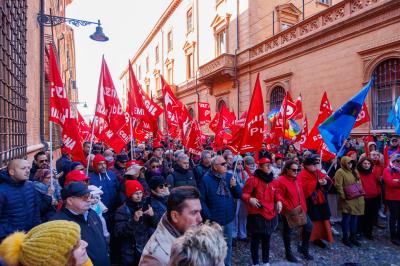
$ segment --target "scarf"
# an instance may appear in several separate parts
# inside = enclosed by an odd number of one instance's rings
[[[222,196],[230,196],[230,191],[227,185],[226,178],[226,174],[223,174],[217,173],[213,171],[213,174],[216,178],[219,183],[218,182],[218,186],[216,194]]]
[[[272,170],[269,174],[264,172],[260,169],[257,169],[255,172],[255,176],[256,176],[263,181],[267,183],[270,183],[273,179],[273,174]]]
[[[162,216],[161,221],[161,222],[171,235],[176,238],[180,237],[181,235],[175,227],[169,222],[167,217],[168,217],[166,213]]]

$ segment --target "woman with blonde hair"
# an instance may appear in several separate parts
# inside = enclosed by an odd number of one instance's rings
[[[207,223],[197,227],[186,231],[184,235],[176,239],[171,249],[171,254],[169,266],[223,266],[227,251],[227,245],[222,232],[222,228],[216,223]]]
[[[20,232],[13,233],[4,239],[0,245],[0,257],[2,257],[8,266],[37,266],[41,265],[62,266],[93,266],[86,252],[87,242],[81,240],[80,233],[80,226],[74,222],[60,220],[43,223],[31,229],[28,233]]]

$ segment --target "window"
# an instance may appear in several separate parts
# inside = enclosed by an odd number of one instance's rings
[[[372,123],[373,129],[389,129],[394,127],[387,122],[388,116],[393,105],[396,100],[400,95],[400,59],[388,59],[379,64],[375,69],[372,75],[376,79],[373,85],[371,97],[372,101]]]
[[[193,29],[193,21],[192,8],[190,8],[187,12],[187,16],[186,20],[187,24],[186,27],[187,25],[186,32],[188,33],[192,31]]]
[[[145,85],[146,90],[146,94],[149,95],[150,93],[150,85],[148,84]]]
[[[218,56],[226,52],[226,31],[225,29],[216,34],[216,56]]]
[[[140,81],[142,77],[141,66],[140,64],[138,67],[138,78]]]
[[[171,67],[167,67],[167,81],[169,84],[173,84],[173,74],[172,65]]]
[[[276,108],[280,108],[281,105],[285,96],[285,90],[284,88],[280,86],[276,86],[271,92],[270,99],[270,111],[271,111]]]
[[[149,63],[149,58],[147,55],[146,60],[146,72],[147,74],[150,70]]]
[[[157,75],[155,77],[156,93],[158,93],[161,88],[161,82],[160,77],[161,76]]]
[[[155,62],[158,63],[159,61],[159,46],[158,44],[155,48]]]
[[[172,30],[168,32],[167,37],[167,50],[170,51],[173,49],[173,41]]]
[[[191,53],[186,55],[186,63],[187,75],[187,79],[190,79],[194,77],[194,58],[193,53]]]
[[[319,0],[318,2],[323,4],[330,5],[330,2],[332,1],[328,0]]]
[[[222,100],[219,100],[217,104],[217,108],[218,112],[220,112],[223,106],[227,106],[224,100],[220,99]]]
[[[194,114],[195,116],[194,111],[194,109],[190,107],[189,107],[188,111],[192,119],[193,118],[194,119],[195,118]]]

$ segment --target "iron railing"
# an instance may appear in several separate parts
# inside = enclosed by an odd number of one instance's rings
[[[27,5],[26,0],[9,0],[0,2],[0,168],[4,168],[11,159],[26,157],[27,143],[26,120],[26,57]]]

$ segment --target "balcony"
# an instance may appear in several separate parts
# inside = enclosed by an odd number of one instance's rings
[[[198,80],[202,82],[209,83],[214,83],[216,80],[221,81],[232,80],[234,76],[234,72],[235,62],[234,55],[230,54],[223,54],[218,57],[214,59],[206,64],[199,67],[199,75]]]

